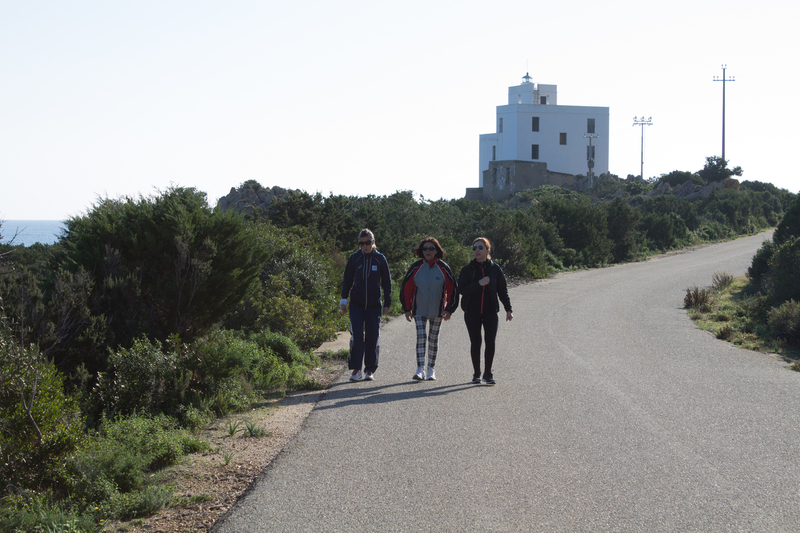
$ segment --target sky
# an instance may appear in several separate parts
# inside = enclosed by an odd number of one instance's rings
[[[799,81],[794,38],[799,9],[786,0],[740,1],[559,1],[315,1],[188,0],[86,1],[0,0],[0,220],[61,220],[85,214],[103,198],[151,197],[172,186],[194,187],[206,193],[210,205],[247,180],[313,193],[367,196],[410,190],[426,200],[459,198],[479,183],[479,134],[495,132],[496,106],[507,104],[508,87],[518,85],[527,71],[535,83],[558,85],[558,105],[610,107],[609,171],[622,177],[640,174],[642,127],[633,125],[634,116],[652,117],[652,126],[644,126],[644,174],[647,179],[676,170],[699,171],[708,156],[721,155],[722,125],[722,65],[727,65],[725,86],[726,158],[745,172],[741,178],[771,183],[797,193],[800,189],[794,150],[798,109],[792,93]]]

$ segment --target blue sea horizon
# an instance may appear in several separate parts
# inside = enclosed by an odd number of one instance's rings
[[[38,242],[44,245],[54,244],[57,240],[65,226],[64,221],[52,220],[0,220],[0,233],[2,237],[0,244],[8,244],[13,237],[13,245],[19,245],[30,246]]]

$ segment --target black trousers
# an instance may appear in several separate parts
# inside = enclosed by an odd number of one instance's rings
[[[479,374],[481,370],[481,348],[482,340],[485,344],[485,351],[484,355],[485,361],[484,376],[492,376],[492,367],[495,351],[495,341],[498,330],[499,321],[497,313],[481,314],[477,314],[465,312],[464,317],[465,322],[470,338],[470,353],[475,374]],[[483,329],[483,340],[481,329]]]

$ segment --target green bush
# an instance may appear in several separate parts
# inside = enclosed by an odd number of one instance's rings
[[[780,223],[773,234],[773,241],[778,245],[783,244],[793,239],[800,238],[800,196],[796,196],[792,202],[788,207]]]
[[[263,350],[270,351],[280,357],[282,361],[288,364],[299,364],[305,366],[311,366],[319,363],[318,359],[310,351],[304,352],[289,338],[283,335],[266,330],[262,330],[250,334],[247,338]]]
[[[104,421],[97,430],[90,432],[69,462],[71,478],[71,492],[75,498],[94,504],[112,502],[112,506],[117,510],[119,501],[127,502],[136,501],[135,496],[120,498],[119,494],[134,493],[147,489],[150,472],[176,463],[184,455],[210,449],[210,445],[193,436],[186,430],[178,428],[175,420],[164,416],[142,417],[137,416]],[[116,510],[109,515],[118,516],[120,512]]]
[[[62,376],[51,362],[44,361],[34,348],[21,349],[0,331],[0,412],[0,478],[4,486],[11,485],[23,489],[41,489],[61,486],[65,480],[64,461],[74,449],[80,438],[81,427],[76,399],[65,395]]]
[[[768,313],[768,323],[775,333],[776,336],[786,339],[792,342],[796,342],[800,341],[800,303],[794,300],[790,300],[772,309]]]
[[[171,488],[159,486],[149,486],[142,489],[125,493],[116,493],[100,507],[101,515],[109,519],[130,520],[135,518],[151,516],[167,506],[174,497]]]
[[[712,273],[712,288],[716,291],[725,289],[731,285],[735,279],[733,275],[727,272],[723,271],[716,271]]]
[[[613,242],[612,253],[615,262],[622,262],[634,260],[639,251],[638,233],[639,213],[619,197],[605,205],[609,239]]]
[[[696,309],[704,312],[708,312],[713,301],[713,296],[709,290],[704,288],[699,288],[696,286],[686,289],[686,294],[684,298],[684,307],[690,309]]]
[[[765,277],[765,289],[772,302],[776,305],[791,299],[800,301],[800,263],[800,237],[789,240],[779,245],[773,254],[769,262],[769,270]]]
[[[286,276],[280,275],[270,277],[270,282],[264,285],[264,292],[260,300],[253,300],[253,305],[258,311],[252,330],[268,329],[288,337],[303,350],[312,350],[316,348],[323,342],[331,339],[337,331],[336,322],[315,320],[317,309],[314,303],[305,300],[288,292]],[[329,307],[329,313],[337,309],[336,302],[333,297],[319,302]]]
[[[751,279],[751,283],[757,287],[761,287],[766,274],[769,270],[769,263],[776,249],[775,244],[771,241],[765,240],[760,248],[751,260],[751,265],[748,269],[748,275]]]
[[[189,375],[184,374],[179,356],[174,350],[165,350],[159,341],[148,341],[144,336],[134,340],[132,347],[128,349],[123,348],[109,353],[108,360],[108,371],[100,374],[95,392],[99,397],[103,410],[109,418],[113,418],[118,415],[130,415],[137,412],[142,414],[164,412],[180,404],[187,388]]]
[[[21,492],[14,496],[7,496],[0,505],[0,531],[12,533],[23,532],[64,533],[97,533],[102,529],[97,523],[95,513],[83,513],[65,504],[54,502],[52,493]]]
[[[642,216],[641,223],[641,228],[650,243],[650,248],[657,250],[669,250],[677,247],[681,245],[686,236],[686,227],[682,219],[675,214],[667,213],[646,213]]]
[[[92,314],[105,316],[111,335],[110,346],[126,346],[142,334],[163,341],[176,334],[188,342],[217,324],[251,289],[267,257],[254,226],[232,212],[213,211],[208,207],[205,194],[191,188],[172,187],[155,198],[102,200],[84,216],[68,219],[65,241],[68,250],[64,265],[74,273],[82,266],[93,279]],[[88,371],[106,370],[89,367]]]

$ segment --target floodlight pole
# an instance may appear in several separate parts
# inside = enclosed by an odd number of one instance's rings
[[[640,118],[635,115],[632,126],[641,125],[641,147],[640,170],[640,176],[642,180],[644,180],[643,169],[643,157],[644,135],[644,125],[652,125],[652,116],[645,119],[644,115]]]
[[[723,74],[721,78],[714,76],[713,81],[721,81],[723,89],[722,98],[722,159],[724,165],[725,159],[725,83],[729,81],[732,82],[736,80],[733,77],[727,78],[725,72],[728,65],[724,64],[720,67],[722,67]]]

